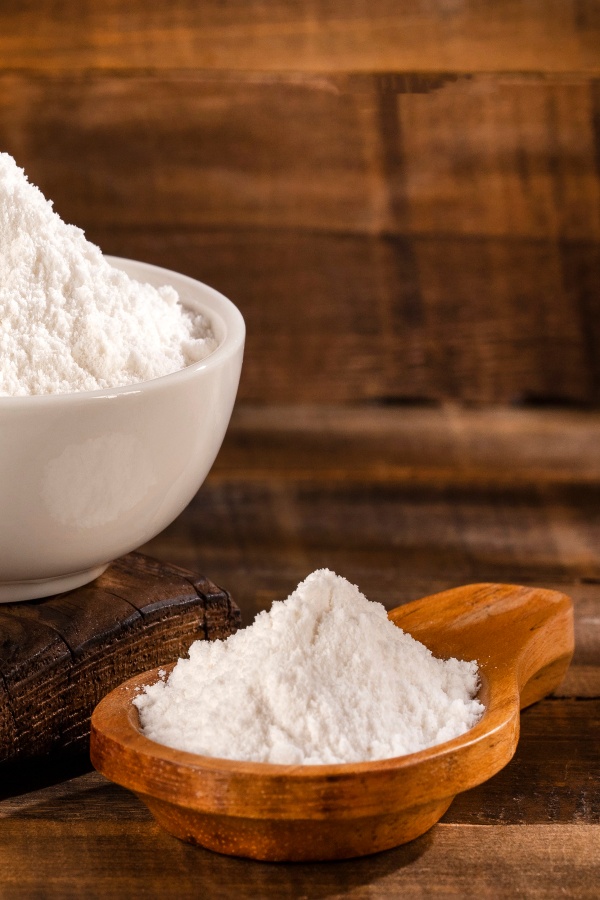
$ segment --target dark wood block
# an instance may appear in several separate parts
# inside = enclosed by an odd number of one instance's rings
[[[137,673],[172,661],[185,653],[193,640],[225,638],[239,627],[242,616],[228,594],[205,577],[133,552],[117,561],[95,582],[76,590],[40,600],[0,606],[0,762],[19,761],[50,754],[74,753],[86,749],[89,732],[89,718],[96,703],[118,684]]]

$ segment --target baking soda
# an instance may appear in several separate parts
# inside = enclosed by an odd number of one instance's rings
[[[476,723],[485,709],[475,697],[479,686],[477,663],[435,658],[427,648],[389,621],[384,606],[366,599],[354,585],[325,568],[310,574],[286,600],[274,602],[269,612],[260,612],[252,625],[222,641],[192,643],[187,659],[180,659],[168,678],[148,687],[132,701],[138,708],[143,732],[148,738],[176,749],[230,759],[289,764],[328,764],[382,759],[418,751],[461,735]]]
[[[138,282],[109,264],[98,247],[87,240],[80,229],[64,222],[9,154],[0,152],[0,395],[25,395],[97,390],[142,382],[173,372],[205,357],[217,346],[209,324],[202,316],[185,310],[172,286],[156,287]]]

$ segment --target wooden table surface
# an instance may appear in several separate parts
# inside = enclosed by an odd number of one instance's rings
[[[143,550],[207,574],[232,592],[248,625],[256,611],[285,596],[314,568],[327,565],[355,582],[372,598],[391,607],[442,588],[485,579],[558,587],[574,597],[577,651],[565,682],[556,693],[523,713],[520,745],[513,761],[493,779],[456,799],[438,826],[411,844],[368,858],[332,864],[273,865],[223,857],[179,842],[158,828],[143,805],[132,795],[79,764],[54,772],[37,771],[3,783],[0,807],[1,897],[357,897],[598,897],[600,885],[600,453],[600,416],[594,413],[512,410],[462,411],[455,407],[273,408],[242,406],[237,410],[223,450],[207,482],[184,515]]]
[[[244,0],[42,0],[20,3],[0,3],[0,149],[12,153],[65,219],[78,225],[107,253],[153,262],[204,280],[235,300],[248,324],[248,342],[236,413],[220,457],[197,498],[174,524],[143,550],[205,574],[231,591],[249,624],[255,612],[289,593],[314,567],[329,566],[357,583],[369,597],[390,607],[447,587],[483,580],[557,586],[575,600],[577,648],[570,673],[556,694],[523,713],[520,748],[511,764],[488,783],[456,799],[439,825],[413,844],[367,859],[328,865],[266,865],[221,857],[180,843],[159,830],[137,799],[81,766],[24,772],[0,782],[0,897],[508,897],[600,897],[600,412],[567,411],[553,405],[600,408],[600,5],[598,0],[354,0],[350,3]]]

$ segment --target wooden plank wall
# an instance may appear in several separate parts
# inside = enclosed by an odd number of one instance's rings
[[[470,0],[432,4],[427,0],[292,1],[161,0],[151,4],[137,0],[4,0],[0,9],[0,148],[10,151],[51,198],[63,217],[80,225],[106,252],[143,259],[200,277],[227,293],[241,308],[248,324],[248,350],[239,398],[256,403],[341,403],[360,401],[564,402],[597,405],[600,401],[600,8],[596,0]]]

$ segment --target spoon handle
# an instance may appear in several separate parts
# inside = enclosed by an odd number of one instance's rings
[[[475,584],[461,587],[415,601],[392,611],[389,617],[399,626],[429,647],[436,656],[476,660],[482,669],[499,674],[501,670],[515,672],[520,696],[521,709],[535,702],[560,685],[572,657],[574,646],[572,602],[568,596],[557,591],[539,588],[500,584]]]

